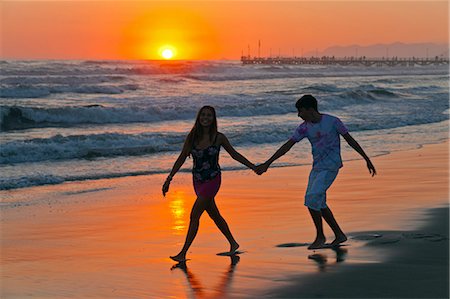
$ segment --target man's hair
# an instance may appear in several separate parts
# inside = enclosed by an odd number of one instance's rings
[[[317,102],[316,98],[311,95],[308,94],[303,96],[297,101],[295,105],[298,110],[301,108],[307,109],[312,108],[316,111],[318,112]]]

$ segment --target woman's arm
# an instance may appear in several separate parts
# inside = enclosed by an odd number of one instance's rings
[[[165,182],[163,185],[162,189],[163,197],[168,192],[171,180],[173,179],[173,177],[178,171],[184,163],[190,152],[191,147],[189,143],[190,138],[188,136],[185,141],[183,148],[179,156],[175,162],[172,169]]]
[[[221,133],[217,133],[221,135],[219,135],[219,139],[220,143],[233,159],[241,163],[249,168],[253,170],[255,169],[255,165],[248,160],[234,149],[225,135]]]
[[[371,161],[362,148],[354,138],[348,133],[343,135],[344,138],[351,147],[363,157],[366,161],[369,172],[372,176],[376,175],[376,170],[374,166]]]

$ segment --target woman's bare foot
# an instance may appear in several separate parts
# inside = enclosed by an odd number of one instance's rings
[[[329,245],[333,246],[336,246],[347,241],[347,238],[345,234],[340,235],[336,236],[336,239]]]
[[[235,244],[231,244],[230,247],[230,253],[235,253],[237,249],[238,249],[240,245],[237,243],[233,243]]]
[[[324,245],[326,240],[325,237],[317,237],[315,241],[309,246],[308,245],[308,249],[310,249],[310,250],[322,248]]]
[[[179,253],[178,255],[174,256],[170,256],[171,259],[178,262],[182,262],[186,261],[186,257],[185,254]]]

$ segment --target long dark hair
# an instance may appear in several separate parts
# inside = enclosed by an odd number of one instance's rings
[[[200,116],[204,109],[210,109],[213,115],[213,119],[209,132],[209,138],[211,142],[212,142],[217,134],[218,130],[217,129],[217,121],[215,109],[211,106],[203,106],[198,112],[197,114],[195,123],[189,134],[187,138],[189,143],[188,143],[191,149],[192,149],[196,142],[200,140],[203,134],[203,127],[200,123]]]

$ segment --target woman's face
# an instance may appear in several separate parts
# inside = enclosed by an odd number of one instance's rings
[[[214,117],[213,116],[213,112],[210,110],[212,109],[204,108],[200,113],[200,115],[199,120],[201,125],[205,127],[210,127],[213,122]]]

